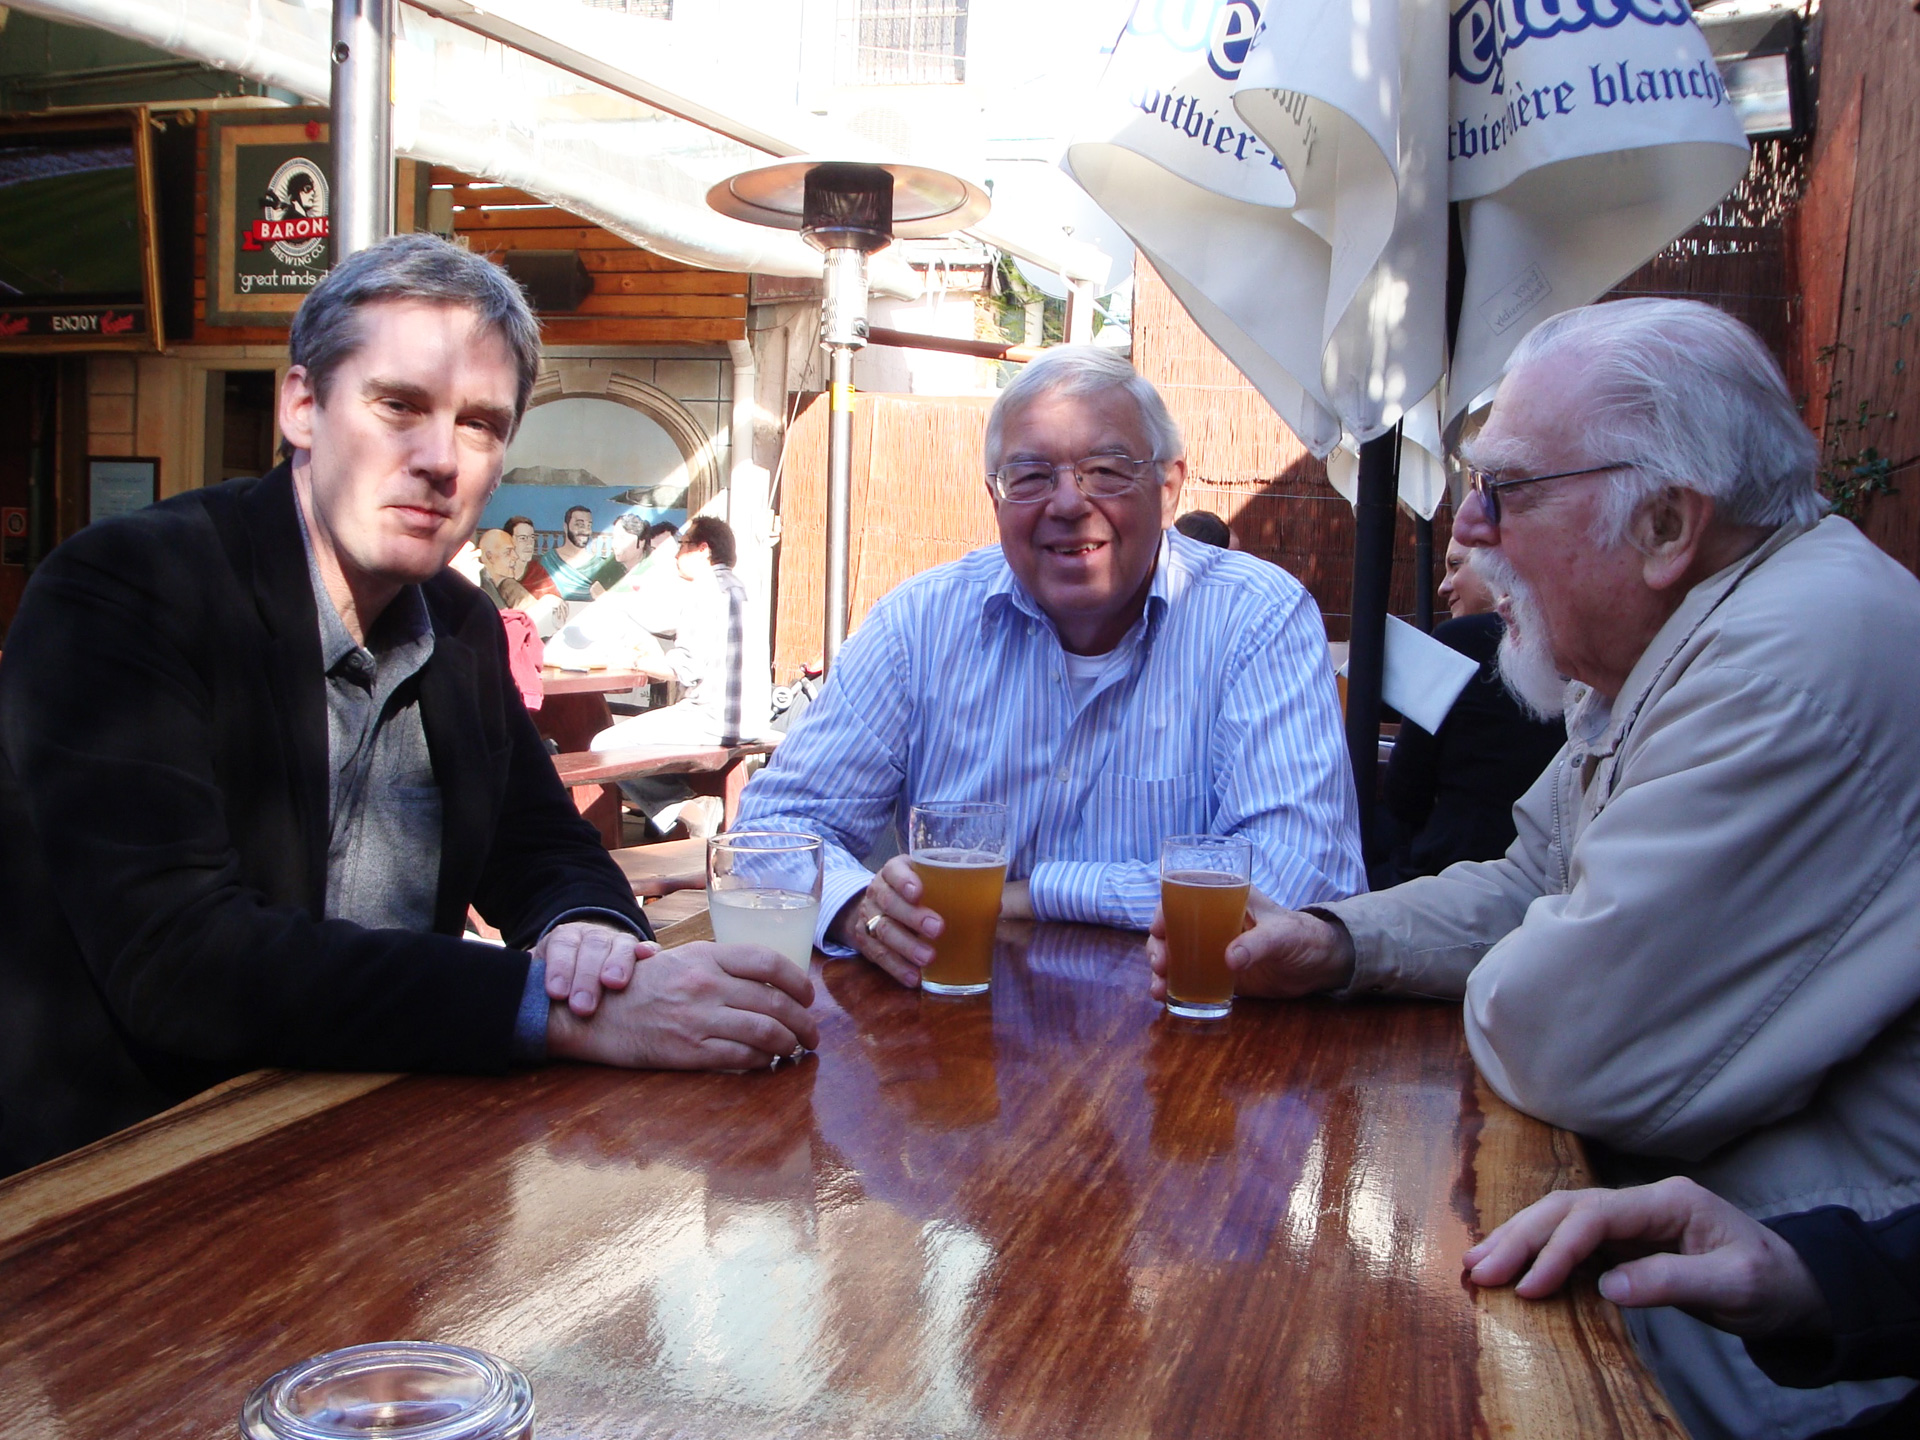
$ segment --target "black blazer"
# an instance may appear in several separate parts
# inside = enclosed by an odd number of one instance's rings
[[[328,728],[317,618],[289,473],[284,466],[266,476],[184,494],[132,516],[93,524],[57,549],[32,575],[0,665],[0,1174],[60,1154],[251,1068],[496,1071],[504,1068],[534,940],[549,919],[575,906],[603,906],[646,928],[626,882],[571,803],[511,681],[500,619],[478,589],[449,571],[423,585],[436,646],[420,677],[420,709],[445,815],[433,934],[371,929],[323,918],[328,844]],[[470,902],[507,937],[505,949],[459,939]]]

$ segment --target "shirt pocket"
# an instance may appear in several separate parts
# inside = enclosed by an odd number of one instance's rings
[[[1170,835],[1208,832],[1212,816],[1210,779],[1206,773],[1198,771],[1160,778],[1105,774],[1096,781],[1093,806],[1082,831],[1088,853],[1060,856],[1064,859],[1157,862],[1161,840]]]

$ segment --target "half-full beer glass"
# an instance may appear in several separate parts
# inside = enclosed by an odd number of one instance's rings
[[[1007,863],[1007,808],[996,802],[944,802],[912,806],[910,813],[909,859],[924,888],[920,904],[940,915],[944,923],[941,935],[931,941],[936,957],[922,970],[921,989],[936,995],[975,995],[989,990],[996,926],[1000,910]]]
[[[1250,885],[1250,844],[1244,836],[1185,835],[1165,838],[1161,852],[1162,904],[1167,934],[1166,1008],[1172,1015],[1195,1019],[1215,1019],[1230,1012],[1234,981],[1225,958],[1226,947],[1242,932]]]
[[[768,831],[736,831],[708,839],[709,912],[715,939],[723,943],[752,943],[772,948],[805,969],[811,958],[823,880],[823,846],[818,837],[799,833]]]

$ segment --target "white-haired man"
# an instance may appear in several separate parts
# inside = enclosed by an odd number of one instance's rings
[[[894,857],[876,875],[861,863],[916,802],[988,800],[1009,806],[1010,859],[1002,914],[1145,928],[1159,894],[1155,862],[1161,837],[1176,833],[1244,833],[1254,842],[1256,880],[1297,904],[1349,895],[1363,886],[1356,811],[1320,614],[1306,590],[1279,568],[1171,533],[1185,472],[1180,435],[1158,394],[1123,359],[1090,347],[1062,347],[1026,369],[995,403],[985,435],[985,461],[1001,542],[909,580],[881,600],[840,654],[824,691],[746,794],[739,826],[815,832],[829,843],[818,943],[831,954],[861,953],[906,985],[916,984],[942,926],[905,859]]]
[[[1843,519],[1825,518],[1814,480],[1816,450],[1765,347],[1743,325],[1694,301],[1619,301],[1548,320],[1519,347],[1486,425],[1464,451],[1473,485],[1454,528],[1510,599],[1502,665],[1517,693],[1566,717],[1569,745],[1514,809],[1519,835],[1507,855],[1301,914],[1261,903],[1254,928],[1229,950],[1242,994],[1403,993],[1464,999],[1467,1040],[1487,1082],[1519,1108],[1603,1143],[1597,1157],[1612,1182],[1682,1172],[1758,1218],[1842,1203],[1872,1218],[1920,1201],[1920,1119],[1914,1068],[1920,1045],[1920,756],[1911,734],[1920,699],[1920,584]],[[1792,1392],[1771,1383],[1733,1339],[1674,1309],[1654,1309],[1629,1320],[1644,1353],[1695,1436],[1807,1436],[1899,1393],[1905,1380]]]

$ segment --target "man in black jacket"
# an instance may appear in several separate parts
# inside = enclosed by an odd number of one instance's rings
[[[1434,629],[1433,638],[1476,661],[1481,670],[1466,686],[1435,733],[1407,720],[1402,724],[1384,777],[1383,800],[1394,824],[1381,827],[1392,853],[1368,856],[1370,883],[1377,889],[1441,871],[1457,861],[1499,859],[1516,836],[1512,808],[1566,742],[1562,722],[1542,722],[1525,713],[1498,674],[1497,657],[1505,626],[1495,611],[1498,598],[1468,563],[1467,549],[1455,540],[1448,545],[1439,593],[1452,617]]]
[[[658,955],[627,886],[567,797],[510,680],[500,621],[480,591],[444,568],[492,495],[538,368],[537,324],[504,271],[429,236],[401,236],[340,263],[296,315],[279,417],[292,457],[269,475],[192,492],[75,535],[34,573],[0,666],[0,1174],[65,1152],[252,1067],[490,1071],[551,1056],[641,1066],[746,1068],[815,1043],[803,970],[759,947],[692,945]],[[460,939],[470,903],[504,933],[505,949]]]

